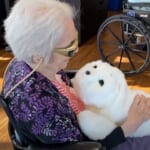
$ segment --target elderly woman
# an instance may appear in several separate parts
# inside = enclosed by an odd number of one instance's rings
[[[2,94],[9,99],[9,106],[12,113],[23,134],[26,135],[26,140],[30,143],[39,143],[52,144],[61,143],[76,142],[85,140],[85,137],[79,127],[74,110],[79,110],[75,112],[78,113],[84,109],[84,107],[78,98],[69,88],[66,76],[62,70],[66,67],[69,60],[78,50],[78,34],[73,22],[74,14],[73,9],[66,3],[54,0],[19,0],[12,9],[10,14],[6,20],[4,25],[5,29],[5,37],[7,42],[10,46],[14,55],[14,60],[9,65],[6,71]],[[125,141],[125,137],[136,130],[143,122],[150,118],[147,112],[146,99],[141,96],[137,96],[130,110],[128,119],[122,126],[115,129],[110,135],[100,142],[106,146],[109,149]],[[76,100],[73,108],[71,107],[72,99]],[[64,96],[64,91],[68,92]]]

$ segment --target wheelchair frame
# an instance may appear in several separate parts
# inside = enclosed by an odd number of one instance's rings
[[[123,3],[123,14],[113,16],[108,18],[103,22],[99,28],[97,36],[97,41],[98,49],[100,53],[102,60],[108,62],[114,66],[118,67],[120,69],[126,74],[133,74],[140,73],[147,69],[150,64],[150,3],[130,3],[126,0],[124,0]]]

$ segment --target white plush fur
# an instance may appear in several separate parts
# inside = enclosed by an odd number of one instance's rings
[[[82,130],[89,138],[94,140],[101,139],[105,138],[115,127],[123,123],[127,117],[130,106],[131,105],[136,94],[142,94],[150,98],[150,95],[139,90],[131,90],[128,86],[125,78],[123,73],[119,69],[101,61],[96,61],[87,64],[80,69],[75,76],[73,80],[73,85],[79,97],[83,100],[84,104],[88,106],[87,109],[78,114],[78,118],[79,124]],[[140,126],[135,133],[130,136],[132,137],[141,137],[146,135],[150,135],[150,121],[147,121]]]

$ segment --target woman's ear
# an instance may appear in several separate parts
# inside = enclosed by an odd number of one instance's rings
[[[42,61],[43,61],[43,57],[38,54],[34,54],[32,57],[32,59],[33,63],[37,64]]]

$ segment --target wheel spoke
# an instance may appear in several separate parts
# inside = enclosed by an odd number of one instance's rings
[[[129,53],[128,50],[125,50],[125,52],[131,65],[134,71],[135,69],[136,71],[135,65],[134,65]]]
[[[110,45],[119,46],[119,43],[117,43],[109,41],[101,41],[101,45],[102,44]]]
[[[130,34],[129,35],[129,36],[124,43],[125,45],[130,41],[133,36],[134,38],[134,33],[135,33],[137,29],[135,28],[133,32]]]
[[[124,54],[124,50],[122,48],[121,55],[118,67],[121,68],[121,64],[123,55]]]
[[[128,51],[129,51],[143,59],[144,59],[146,58],[139,53],[147,53],[141,50],[133,49],[129,48],[131,47],[126,47]]]
[[[123,22],[121,22],[120,26],[122,35],[122,40],[124,44],[125,39],[124,34],[124,29]]]
[[[116,34],[107,26],[106,25],[106,29],[111,32],[111,33],[119,43],[120,45],[122,43],[118,36],[116,36]]]
[[[107,58],[112,56],[121,49],[119,48],[112,50],[112,52],[108,55],[105,57]]]

